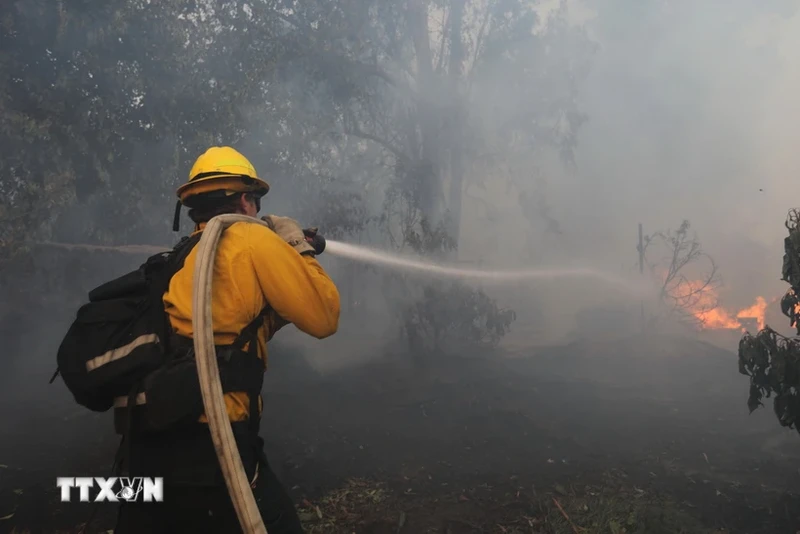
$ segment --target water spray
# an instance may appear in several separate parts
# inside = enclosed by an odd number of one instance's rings
[[[416,272],[430,276],[488,281],[499,283],[509,283],[536,280],[552,280],[562,278],[597,279],[609,285],[618,286],[629,292],[639,293],[645,289],[621,277],[590,268],[543,268],[519,270],[490,270],[458,267],[404,256],[357,245],[350,244],[328,239],[325,249],[328,253],[339,257],[399,270]]]
[[[544,281],[560,279],[594,279],[619,288],[626,292],[642,296],[651,293],[653,289],[635,280],[628,279],[592,268],[544,268],[508,270],[465,268],[398,254],[365,246],[350,244],[336,240],[327,240],[314,228],[304,230],[307,240],[314,248],[317,254],[324,252],[341,258],[379,266],[400,271],[416,273],[431,277],[494,282],[500,284],[516,283],[528,281]],[[80,249],[102,251],[106,250],[134,254],[152,254],[167,251],[166,247],[149,245],[103,246],[43,242],[36,244],[69,249]]]

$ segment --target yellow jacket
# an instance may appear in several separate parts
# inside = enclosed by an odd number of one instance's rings
[[[320,339],[330,336],[337,331],[340,309],[340,297],[336,287],[315,258],[300,254],[272,231],[260,224],[236,223],[224,230],[218,246],[212,281],[212,316],[215,344],[222,345],[232,343],[238,335],[268,304],[272,309],[259,332],[258,356],[267,364],[267,343],[278,330],[291,322],[303,332]],[[192,337],[192,309],[193,279],[198,247],[195,247],[186,258],[184,266],[173,277],[163,300],[172,328],[181,336]],[[249,398],[246,392],[228,392],[224,396],[231,421],[242,421],[249,418]],[[196,228],[195,233],[206,227],[203,222]],[[208,422],[204,414],[199,421]],[[259,411],[263,401],[259,396]]]

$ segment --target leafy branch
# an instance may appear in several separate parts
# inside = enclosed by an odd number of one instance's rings
[[[762,398],[774,396],[773,409],[781,425],[796,430],[800,433],[797,423],[800,418],[800,342],[781,335],[770,328],[766,327],[754,336],[748,333],[743,336],[739,345],[739,372],[750,377],[750,392],[747,404],[751,413],[762,405]]]

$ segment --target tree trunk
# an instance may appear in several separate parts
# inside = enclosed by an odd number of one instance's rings
[[[419,98],[417,104],[417,114],[421,145],[420,158],[412,178],[420,181],[420,210],[433,226],[437,225],[441,220],[443,201],[443,191],[441,181],[441,170],[439,138],[439,93],[434,76],[430,44],[428,21],[428,10],[426,0],[410,0],[408,4],[408,20],[415,51],[419,85]]]
[[[450,140],[450,175],[449,200],[448,206],[450,213],[449,232],[458,245],[460,236],[461,214],[463,187],[464,163],[463,142],[466,110],[464,96],[461,87],[462,71],[465,53],[462,38],[463,13],[465,4],[465,0],[453,0],[451,9],[449,34],[450,42],[450,51],[449,74],[451,93],[453,100],[449,120],[451,125]]]

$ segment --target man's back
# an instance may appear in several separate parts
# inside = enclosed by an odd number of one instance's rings
[[[215,343],[219,345],[229,344],[269,305],[269,310],[259,334],[259,356],[266,363],[266,343],[280,328],[292,322],[301,330],[317,338],[323,338],[336,333],[339,316],[339,297],[338,290],[314,257],[300,255],[274,232],[259,224],[236,223],[227,229],[220,240],[216,256],[212,284],[212,313]],[[188,256],[183,268],[174,276],[164,297],[165,308],[176,334],[188,338],[192,337],[192,302],[194,274],[197,252],[196,247]],[[245,392],[226,393],[229,415],[234,422],[248,418],[249,400]]]

